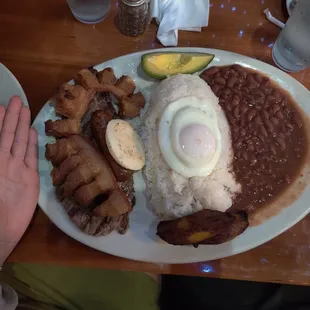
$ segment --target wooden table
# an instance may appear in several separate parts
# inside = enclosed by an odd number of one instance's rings
[[[84,25],[73,18],[64,0],[34,0],[20,1],[2,0],[0,14],[0,61],[10,69],[21,83],[29,100],[33,118],[37,114],[48,98],[52,95],[59,84],[72,78],[79,69],[122,55],[138,51],[161,47],[156,38],[157,25],[153,24],[149,25],[144,35],[137,38],[126,37],[119,33],[114,24],[114,20],[118,7],[114,1],[111,11],[106,21],[96,25]],[[236,256],[212,262],[182,265],[162,265],[136,262],[107,255],[80,244],[57,229],[42,212],[38,210],[31,225],[23,239],[9,259],[13,262],[29,262],[96,267],[159,273],[193,275],[284,283],[310,284],[310,217],[306,218],[287,232],[260,247]],[[239,0],[211,0],[209,26],[200,33],[181,32],[179,36],[179,46],[207,47],[228,50],[250,56],[272,64],[271,49],[280,29],[266,20],[262,10],[268,7],[275,16],[283,20],[287,18],[283,0],[257,0],[253,1]],[[310,88],[310,70],[294,74],[295,78]]]

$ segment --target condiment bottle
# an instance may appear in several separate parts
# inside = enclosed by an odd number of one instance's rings
[[[122,32],[126,35],[135,37],[143,33],[147,25],[148,19],[148,0],[119,0],[119,10],[120,28]]]

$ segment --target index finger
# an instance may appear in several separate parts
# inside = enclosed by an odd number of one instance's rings
[[[7,109],[5,115],[0,135],[0,151],[7,152],[8,154],[11,150],[11,149],[14,139],[17,126],[20,113],[22,107],[22,103],[20,98],[16,96],[13,96],[10,101]]]

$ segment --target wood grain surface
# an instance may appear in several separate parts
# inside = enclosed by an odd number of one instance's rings
[[[115,25],[115,18],[117,11],[117,3],[112,0],[112,7],[107,19],[97,25],[85,25],[74,19],[65,0],[34,0],[20,1],[2,0],[0,14],[0,61],[13,72],[25,90],[34,118],[47,100],[53,95],[58,85],[72,78],[78,70],[129,53],[162,47],[156,38],[157,27],[156,23],[151,23],[143,35],[136,38],[127,37],[121,34]],[[272,282],[303,284],[310,284],[310,218],[307,217],[291,229],[266,244],[245,253],[217,261],[182,265],[162,265],[136,262],[111,256],[86,247],[67,236],[54,226],[44,214],[38,209],[28,231],[9,259],[12,262],[25,262],[93,267],[159,273],[193,275]],[[268,7],[274,16],[284,21],[288,18],[285,7],[285,1],[277,0],[211,0],[209,26],[200,33],[183,31],[179,33],[179,47],[206,47],[227,50],[247,55],[272,64],[271,50],[280,29],[265,19],[263,10]],[[291,74],[309,89],[310,85],[310,70]]]

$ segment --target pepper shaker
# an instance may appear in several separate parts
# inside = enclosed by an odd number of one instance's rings
[[[123,33],[128,36],[132,36],[134,37],[139,35],[144,32],[147,25],[148,19],[148,0],[119,0],[119,8],[120,28]]]

